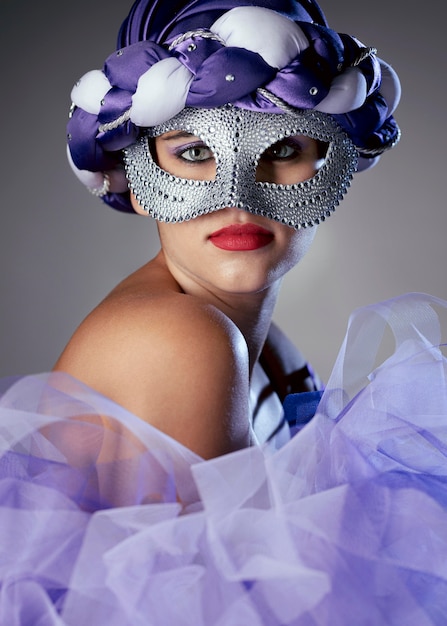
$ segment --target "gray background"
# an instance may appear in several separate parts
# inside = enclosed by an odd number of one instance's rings
[[[71,85],[86,71],[100,66],[114,48],[116,31],[132,1],[102,0],[0,0],[1,68],[1,191],[0,376],[49,370],[76,326],[119,280],[148,260],[157,251],[158,241],[153,220],[118,214],[91,196],[70,172],[65,156],[65,130]],[[352,189],[334,216],[321,226],[312,249],[302,263],[286,277],[275,316],[326,379],[341,343],[351,309],[410,291],[421,291],[447,299],[447,285],[445,280],[447,216],[444,188],[446,175],[444,105],[446,59],[439,2],[424,2],[425,12],[412,12],[406,0],[365,2],[361,0],[321,0],[331,28],[357,36],[364,44],[378,47],[379,55],[393,65],[402,79],[403,99],[396,115],[403,132],[402,142],[370,171],[356,175]]]

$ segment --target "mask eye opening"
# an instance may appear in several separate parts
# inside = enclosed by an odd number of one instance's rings
[[[285,186],[298,184],[313,179],[324,165],[329,152],[330,142],[320,140],[304,134],[288,135],[270,145],[263,151],[256,164],[256,183],[267,183]]]

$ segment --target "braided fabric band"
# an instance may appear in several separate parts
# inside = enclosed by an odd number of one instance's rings
[[[365,46],[353,37],[335,32],[322,23],[296,21],[264,6],[238,6],[229,10],[210,11],[215,20],[208,23],[194,2],[194,11],[189,15],[186,9],[178,18],[187,27],[183,32],[173,27],[172,34],[127,45],[108,57],[102,70],[94,70],[84,75],[71,91],[73,104],[67,129],[70,162],[76,175],[95,193],[100,188],[103,200],[119,210],[132,211],[122,164],[122,150],[138,140],[145,128],[157,126],[176,116],[185,108],[218,108],[230,103],[239,108],[273,114],[299,110],[312,110],[331,115],[357,148],[359,156],[358,169],[365,169],[374,164],[382,152],[396,144],[401,134],[392,114],[400,97],[399,81],[394,71],[377,56],[374,48]],[[101,177],[107,175],[110,182],[106,193]],[[199,28],[192,28],[196,19]]]

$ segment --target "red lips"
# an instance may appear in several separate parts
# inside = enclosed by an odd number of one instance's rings
[[[211,234],[209,238],[212,244],[221,249],[232,251],[247,251],[259,249],[267,245],[272,241],[274,236],[272,232],[255,224],[248,223],[246,224],[234,224],[223,228]]]

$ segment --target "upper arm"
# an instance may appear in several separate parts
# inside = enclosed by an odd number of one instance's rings
[[[247,348],[241,334],[234,324],[219,311],[185,296],[177,296],[174,301],[152,303],[148,306],[126,307],[94,315],[81,326],[54,367],[76,377],[204,457],[216,456],[249,444],[248,388],[249,384]]]

